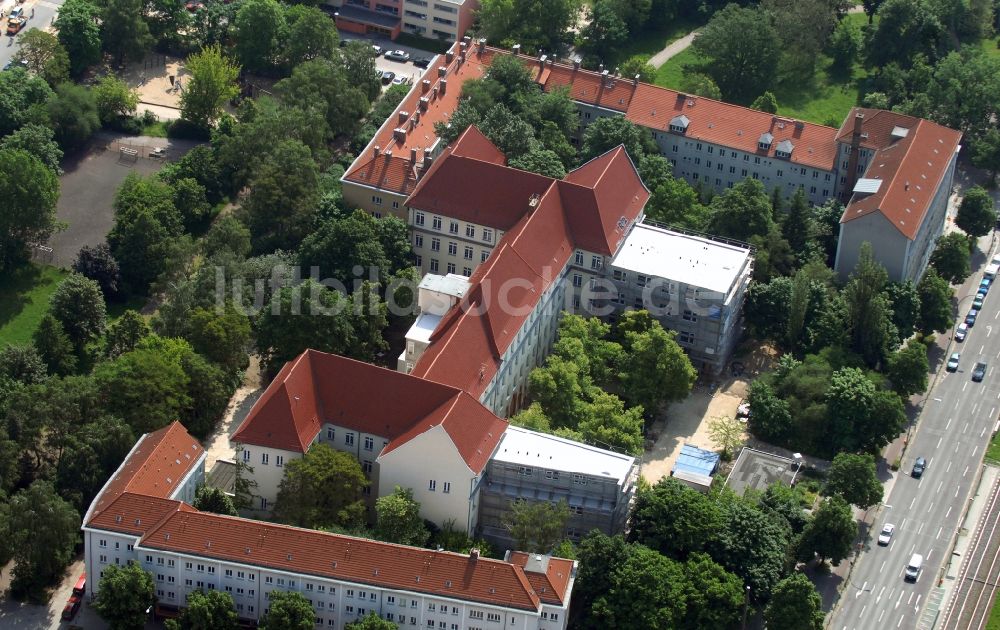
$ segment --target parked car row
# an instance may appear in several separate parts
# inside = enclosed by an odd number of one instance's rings
[[[381,46],[373,44],[372,48],[376,57],[383,56],[388,60],[403,63],[410,61],[417,67],[422,68],[427,68],[432,60],[432,57],[414,57],[405,51],[400,49],[385,51]],[[341,47],[345,46],[348,40],[342,39],[340,43]]]

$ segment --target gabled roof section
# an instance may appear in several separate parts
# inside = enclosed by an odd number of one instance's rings
[[[204,452],[198,441],[190,435],[180,423],[175,421],[166,427],[142,436],[92,503],[84,519],[84,525],[88,523],[100,513],[110,507],[121,496],[128,493],[163,499],[169,498],[177,489],[180,483],[197,465]]]
[[[170,515],[178,511],[196,511],[194,508],[180,501],[127,492],[120,495],[105,509],[95,511],[91,519],[86,523],[87,527],[137,536],[141,536]]]
[[[846,223],[873,213],[879,212],[909,240],[915,239],[939,187],[947,184],[945,180],[952,160],[959,147],[962,133],[922,119],[914,119],[909,132],[903,137],[892,137],[892,128],[903,122],[896,113],[877,111],[872,120],[877,122],[869,133],[868,142],[881,143],[871,158],[863,180],[881,180],[881,185],[856,189],[841,218],[841,223]],[[866,114],[862,129],[866,129],[870,121]]]
[[[884,148],[905,137],[915,128],[921,119],[896,112],[869,108],[853,107],[837,132],[837,141],[846,144],[850,144],[852,138],[856,116],[861,113],[864,117],[862,122],[860,144],[864,148],[875,149]],[[898,130],[903,130],[907,133],[893,133]]]
[[[459,157],[463,157],[482,161],[504,166],[506,165],[506,156],[474,125],[470,125],[451,146],[451,153]]]
[[[509,551],[505,560],[523,568],[528,579],[542,602],[557,605],[564,605],[570,594],[570,586],[574,568],[574,561],[545,555],[531,554],[519,551]]]
[[[391,450],[432,426],[444,425],[469,467],[478,474],[485,464],[481,451],[492,452],[506,424],[477,402],[470,408],[459,389],[340,356],[307,349],[301,356],[286,364],[252,409],[231,441],[301,452],[305,452],[325,422],[380,436],[390,441],[386,449]],[[463,430],[448,429],[462,423]]]
[[[377,155],[369,153],[367,158],[356,160],[352,169],[345,174],[345,179],[376,188],[382,189],[401,194],[408,194],[416,187],[419,166],[413,162],[406,156],[381,152]]]
[[[473,603],[501,605],[528,611],[538,611],[540,600],[521,566],[511,563],[449,552],[429,550],[239,518],[194,511],[174,513],[145,535],[138,545],[144,549],[155,549],[237,562],[260,567],[344,580],[383,588],[405,590],[459,599]]]

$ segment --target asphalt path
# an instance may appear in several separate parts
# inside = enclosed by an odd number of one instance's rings
[[[16,35],[11,36],[6,34],[7,21],[6,16],[12,7],[19,6],[8,0],[0,0],[0,6],[4,15],[2,23],[2,37],[4,41],[0,42],[0,68],[4,67],[11,60],[18,49],[18,38],[32,28],[45,29],[49,28],[64,0],[28,0],[21,5],[25,8],[25,14],[29,17],[26,26]],[[32,10],[34,10],[34,15],[32,18]]]
[[[1000,287],[1000,283],[987,294],[982,312],[963,343],[952,341],[948,353],[961,352],[960,367],[956,373],[941,372],[927,399],[899,470],[889,482],[889,488],[871,529],[873,540],[886,522],[896,525],[895,535],[886,548],[872,544],[858,559],[827,627],[837,630],[878,630],[916,627],[921,608],[938,579],[972,489],[1000,407]],[[960,318],[965,318],[981,276],[977,273],[958,292]],[[903,580],[904,568],[914,552],[923,556],[923,569],[915,583]],[[988,364],[985,380],[979,384],[970,380],[973,367],[979,360]],[[913,462],[920,455],[929,462],[921,479],[911,477]]]

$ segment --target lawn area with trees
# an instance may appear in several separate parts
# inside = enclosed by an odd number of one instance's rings
[[[65,271],[51,266],[31,264],[7,273],[0,274],[0,349],[8,344],[17,344],[29,342],[48,308],[49,299],[60,282],[69,274]]]

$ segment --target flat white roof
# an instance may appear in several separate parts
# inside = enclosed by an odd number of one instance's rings
[[[468,277],[456,274],[448,274],[443,276],[435,274],[427,274],[421,280],[417,289],[424,289],[445,294],[459,298],[463,297],[470,285]]]
[[[635,225],[612,261],[612,267],[654,277],[658,277],[726,295],[745,267],[750,256],[749,248],[684,234],[640,223]]]
[[[881,186],[882,180],[873,178],[859,178],[854,186],[853,193],[872,194],[877,193]]]
[[[497,447],[492,459],[506,463],[583,474],[593,477],[614,479],[621,483],[626,480],[635,463],[635,458],[552,435],[541,433],[510,425],[506,430]]]
[[[432,334],[441,320],[442,316],[424,312],[419,315],[406,334],[406,339],[428,343]]]

